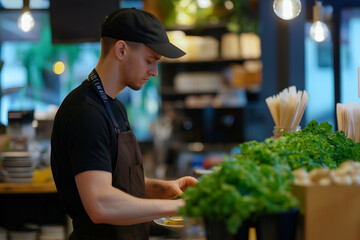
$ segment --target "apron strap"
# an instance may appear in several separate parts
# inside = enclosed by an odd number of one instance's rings
[[[120,128],[118,124],[115,119],[113,112],[108,101],[108,98],[106,94],[102,83],[99,76],[94,68],[90,74],[89,73],[88,80],[90,80],[92,82],[96,89],[104,104],[111,119],[113,123],[115,128],[115,131],[118,135],[120,132]]]
[[[121,114],[124,120],[126,126],[129,131],[133,131],[132,130],[127,118],[126,119],[126,114],[125,114],[119,101],[117,101],[117,103],[119,107]]]

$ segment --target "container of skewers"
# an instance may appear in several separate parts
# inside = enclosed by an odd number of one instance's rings
[[[338,129],[340,131],[344,131],[347,137],[352,139],[356,142],[360,142],[360,104],[354,103],[355,102],[351,102],[347,104],[345,104],[337,103],[336,108],[337,117]]]
[[[275,124],[273,132],[274,135],[273,138],[278,138],[285,132],[293,132],[300,131],[301,129],[300,125],[299,125],[305,110],[308,100],[308,94],[306,90],[302,91],[297,91],[295,85],[285,89],[278,94],[270,97],[266,98],[266,103],[269,109]]]

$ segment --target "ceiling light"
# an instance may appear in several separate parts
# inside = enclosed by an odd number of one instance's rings
[[[274,0],[273,5],[273,9],[276,15],[281,18],[285,20],[290,20],[296,17],[300,14],[301,10],[301,4],[300,0]]]
[[[34,27],[35,25],[35,21],[30,11],[29,5],[29,1],[31,0],[24,0],[23,2],[23,6],[22,13],[19,17],[17,22],[19,29],[23,31],[23,32],[27,32],[31,31]]]
[[[327,26],[323,21],[322,7],[322,3],[318,1],[316,1],[316,3],[314,7],[313,8],[313,23],[310,28],[310,36],[314,41],[318,42],[322,42],[326,40],[329,34],[329,30]]]

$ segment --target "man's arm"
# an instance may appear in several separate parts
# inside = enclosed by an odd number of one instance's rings
[[[102,171],[85,171],[75,176],[75,179],[80,196],[81,199],[86,211],[90,218],[94,223],[102,223],[118,225],[128,225],[151,221],[151,220],[166,216],[177,215],[178,208],[184,205],[184,201],[182,200],[143,199],[132,196],[112,186],[112,176],[110,172]]]

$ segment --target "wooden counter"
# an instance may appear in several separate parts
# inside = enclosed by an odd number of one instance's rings
[[[53,181],[48,182],[38,183],[0,183],[0,225],[8,229],[12,229],[23,225],[29,223],[40,225],[55,224],[65,224],[65,213],[62,206]]]
[[[55,193],[57,192],[55,184],[52,180],[51,182],[41,183],[0,183],[0,194],[26,194]]]

